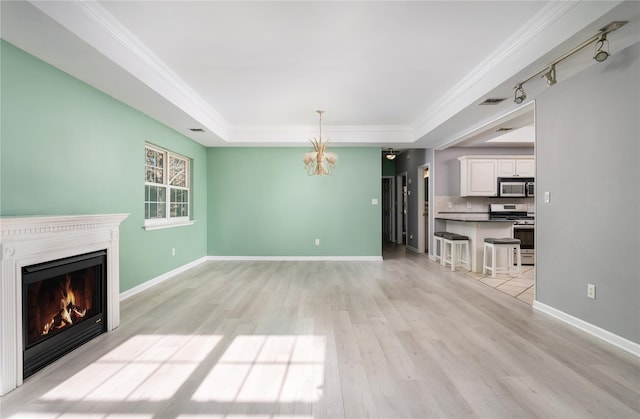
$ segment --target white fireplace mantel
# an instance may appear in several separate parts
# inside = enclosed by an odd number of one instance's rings
[[[0,395],[4,395],[22,384],[23,378],[22,303],[22,267],[99,250],[107,250],[107,331],[111,331],[119,325],[119,225],[129,214],[108,214],[102,215],[0,217]]]

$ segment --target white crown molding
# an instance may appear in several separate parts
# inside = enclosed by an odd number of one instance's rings
[[[574,2],[551,2],[530,19],[523,22],[521,29],[505,41],[499,47],[421,116],[413,125],[416,141],[477,100],[485,94],[505,81],[515,77],[529,65],[575,34],[593,21],[618,5],[622,1],[600,2],[578,1]]]
[[[335,128],[326,134],[332,142],[347,145],[386,143],[410,145],[417,142],[506,80],[511,80],[533,63],[607,12],[617,6],[622,1],[593,2],[587,1],[555,2],[550,2],[528,21],[524,15],[521,28],[508,39],[410,126],[389,127],[379,126],[355,126]],[[32,1],[31,4],[136,78],[200,124],[210,134],[211,138],[193,138],[205,145],[224,145],[277,144],[284,145],[305,143],[314,133],[297,127],[231,126],[227,121],[108,11],[98,2],[73,0],[62,2]]]
[[[155,91],[174,105],[199,122],[209,131],[224,139],[229,129],[229,124],[206,102],[125,27],[97,2],[79,1],[61,2],[30,2],[37,8]]]
[[[241,126],[230,128],[227,143],[243,145],[266,142],[287,145],[307,145],[309,140],[318,137],[319,132],[317,126]],[[323,126],[323,140],[328,140],[334,144],[356,144],[381,142],[388,143],[406,143],[415,141],[411,127],[401,126]]]

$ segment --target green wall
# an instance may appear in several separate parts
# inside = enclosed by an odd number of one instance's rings
[[[372,205],[372,199],[381,199],[381,177],[380,148],[348,148],[336,147],[330,150],[338,154],[337,165],[333,176],[307,176],[301,156],[310,148],[208,148],[208,254],[219,256],[381,256],[381,205]],[[320,246],[315,246],[315,239],[320,239]]]
[[[206,203],[207,161],[205,148],[154,120],[3,41],[1,52],[0,215],[36,215],[130,213],[121,226],[120,243],[120,266],[121,292],[206,255]],[[144,141],[149,141],[193,159],[193,215],[198,222],[192,226],[152,231],[144,231]],[[176,247],[176,256],[171,256],[171,247]]]
[[[207,148],[2,40],[1,45],[0,209],[0,216],[129,213],[120,230],[120,289],[125,291],[204,256],[381,256],[381,207],[370,203],[375,197],[380,203],[381,169],[379,148],[333,148],[339,155],[335,175],[322,177],[307,176],[301,156],[311,148]],[[192,206],[195,225],[152,231],[144,231],[144,145],[147,141],[192,158]],[[176,248],[176,256],[171,256],[171,248]],[[320,239],[320,246],[315,245],[315,238]]]

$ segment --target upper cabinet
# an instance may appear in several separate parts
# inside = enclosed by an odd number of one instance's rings
[[[497,168],[497,177],[535,177],[535,163],[533,157],[527,157],[525,158],[513,158],[505,159],[501,158],[497,160],[498,167]]]
[[[533,156],[462,156],[458,158],[460,165],[460,196],[481,196],[490,197],[497,196],[497,179],[500,177],[534,177],[535,173],[535,162]]]
[[[497,160],[489,158],[468,158],[465,156],[459,158],[460,164],[460,196],[497,196]]]

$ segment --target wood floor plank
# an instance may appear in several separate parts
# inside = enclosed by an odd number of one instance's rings
[[[209,261],[121,302],[121,326],[111,333],[99,336],[26,380],[24,385],[0,399],[0,417],[10,419],[80,417],[107,417],[188,419],[201,418],[512,418],[640,418],[640,364],[638,358],[533,310],[526,304],[465,275],[445,269],[421,255],[405,252],[403,248],[385,248],[385,261]]]

